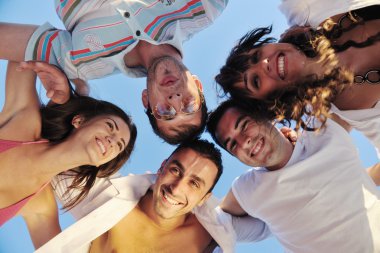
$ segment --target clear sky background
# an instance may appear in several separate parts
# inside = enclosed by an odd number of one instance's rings
[[[216,86],[213,77],[218,73],[218,69],[222,66],[229,51],[239,38],[249,30],[256,27],[273,25],[274,30],[273,36],[277,38],[288,27],[283,16],[278,10],[279,0],[231,0],[226,9],[213,25],[195,36],[184,44],[184,61],[188,68],[202,80],[206,98],[209,109],[213,109],[222,99],[217,98]],[[155,172],[159,167],[162,161],[170,155],[174,147],[164,143],[153,134],[141,101],[141,93],[145,86],[145,79],[131,79],[120,74],[90,82],[91,90],[91,96],[101,99],[110,101],[118,105],[132,115],[138,129],[138,134],[135,149],[129,162],[120,171],[125,175],[129,173],[143,173],[148,170]],[[28,1],[22,0],[0,0],[0,22],[28,23],[40,25],[47,21],[59,28],[64,28],[55,13],[53,1],[39,0]],[[0,253],[15,253],[33,252],[33,247],[25,224],[21,217],[16,217],[0,228]],[[223,150],[224,173],[214,191],[215,195],[220,198],[227,193],[234,178],[246,171],[248,167],[242,164]],[[236,251],[240,253],[257,252],[272,253],[283,252],[280,245],[273,237],[262,242],[254,244],[239,244]],[[366,139],[354,131],[352,135],[360,151],[361,157],[365,166],[373,165],[377,160],[375,152]],[[0,61],[0,104],[4,104],[4,85],[6,66],[6,61]],[[72,224],[73,220],[67,213],[60,216],[60,221],[63,229]],[[37,87],[41,92],[41,98],[44,99],[44,90],[38,83]],[[205,133],[203,137],[211,140],[210,136]]]

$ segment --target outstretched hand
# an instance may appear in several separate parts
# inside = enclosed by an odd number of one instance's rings
[[[27,69],[35,72],[46,90],[46,96],[51,99],[55,103],[62,104],[68,101],[70,97],[70,85],[68,80],[64,73],[55,66],[44,62],[29,61],[27,62],[21,62],[18,68],[19,70],[23,70]]]

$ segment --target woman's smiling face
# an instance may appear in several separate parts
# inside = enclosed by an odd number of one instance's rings
[[[260,47],[250,50],[251,65],[243,74],[242,81],[235,84],[236,88],[244,90],[253,98],[260,99],[264,99],[271,93],[275,91],[294,84],[298,82],[307,75],[305,67],[306,57],[304,54],[292,45],[287,43],[274,43],[270,44],[266,44]]]

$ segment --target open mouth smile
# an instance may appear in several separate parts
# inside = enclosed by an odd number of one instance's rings
[[[162,191],[162,196],[165,201],[171,205],[175,206],[177,205],[181,205],[182,203],[177,201],[177,200],[174,199],[167,195],[165,191],[163,189]]]
[[[171,86],[175,84],[177,81],[179,79],[173,76],[167,76],[165,77],[164,77],[160,83],[160,86],[167,87]]]
[[[285,56],[281,53],[280,53],[277,59],[277,71],[279,76],[283,81],[285,77]]]
[[[251,158],[255,156],[263,149],[265,142],[264,138],[262,136],[256,143],[253,147],[250,153],[250,156]]]
[[[97,143],[99,148],[100,148],[102,155],[104,156],[107,150],[105,146],[101,140],[97,138],[94,139],[96,139],[96,143]]]

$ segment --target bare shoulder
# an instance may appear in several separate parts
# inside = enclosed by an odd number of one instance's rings
[[[5,112],[0,112],[0,139],[4,139],[22,141],[26,141],[35,140],[40,138],[42,124],[41,123],[41,116],[40,111],[33,108],[27,107],[14,114],[12,114]]]

